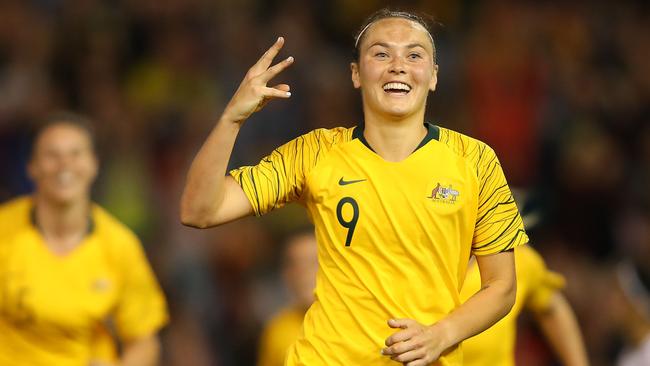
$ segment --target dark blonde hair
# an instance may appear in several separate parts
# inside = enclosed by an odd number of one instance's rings
[[[55,112],[47,117],[39,123],[37,123],[34,129],[31,141],[31,152],[32,158],[35,151],[36,145],[39,139],[44,132],[51,127],[59,125],[70,125],[84,132],[88,136],[93,152],[96,148],[96,143],[94,125],[92,120],[82,115],[67,111],[62,111],[60,112]]]
[[[359,47],[368,28],[374,23],[380,20],[390,18],[403,18],[417,23],[424,27],[428,33],[433,47],[433,57],[434,65],[436,62],[436,48],[433,36],[433,24],[435,24],[433,17],[425,14],[418,13],[399,10],[392,10],[388,8],[382,8],[369,16],[364,22],[355,35],[354,40],[354,44],[353,57],[354,61],[358,61],[360,53]]]

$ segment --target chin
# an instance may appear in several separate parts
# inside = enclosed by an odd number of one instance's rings
[[[59,205],[69,205],[79,201],[83,199],[84,195],[79,193],[77,190],[64,190],[59,189],[45,192],[42,196],[52,203]]]
[[[412,101],[403,100],[405,101],[390,101],[383,104],[382,112],[387,115],[393,118],[400,118],[409,116],[417,112],[417,108],[415,108]]]
[[[385,114],[392,118],[403,118],[413,114],[413,110],[406,108],[392,108],[385,110]]]

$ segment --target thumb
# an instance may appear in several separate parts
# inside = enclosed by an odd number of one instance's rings
[[[388,321],[388,325],[392,328],[398,328],[405,329],[409,327],[413,321],[412,319],[389,319]]]

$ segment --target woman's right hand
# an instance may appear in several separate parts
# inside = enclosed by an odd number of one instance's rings
[[[289,84],[280,84],[273,87],[268,87],[267,83],[273,78],[293,63],[293,56],[288,58],[275,65],[271,66],[273,60],[283,46],[284,42],[284,37],[279,37],[276,41],[249,70],[226,107],[223,114],[222,119],[241,124],[253,113],[259,111],[270,99],[277,98],[288,98],[291,96]]]

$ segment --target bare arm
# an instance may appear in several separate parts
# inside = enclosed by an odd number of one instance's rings
[[[122,357],[117,363],[102,361],[91,361],[88,366],[154,366],[159,364],[160,354],[160,342],[158,336],[154,334],[154,335],[144,337],[130,341],[125,343]]]
[[[185,225],[201,228],[211,227],[252,214],[253,210],[241,187],[230,177],[226,176],[227,165],[237,136],[242,125],[251,114],[261,109],[272,98],[290,98],[289,85],[281,84],[274,87],[267,87],[266,84],[294,61],[290,57],[273,66],[269,66],[284,44],[284,40],[281,36],[248,72],[222,114],[219,120],[194,159],[189,170],[181,201],[181,222]]]
[[[535,318],[543,332],[547,341],[552,347],[562,364],[566,366],[586,366],[589,364],[584,344],[579,326],[570,305],[562,294],[558,291],[553,295],[549,307],[544,311],[535,312]]]
[[[124,347],[124,351],[118,366],[153,366],[158,365],[160,356],[160,342],[157,335],[153,335],[127,342]]]
[[[388,323],[390,327],[403,329],[390,336],[386,341],[387,347],[382,350],[383,354],[409,366],[425,366],[438,359],[442,352],[468,338],[479,333],[488,328],[499,320],[509,312],[515,301],[516,289],[516,281],[513,251],[509,251],[497,254],[477,257],[482,283],[481,289],[463,304],[443,319],[432,325],[423,325],[412,319],[391,319]]]

